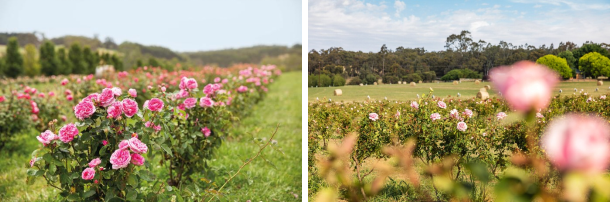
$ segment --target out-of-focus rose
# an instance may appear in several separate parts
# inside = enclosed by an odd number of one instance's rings
[[[121,106],[124,113],[127,117],[131,117],[137,113],[138,111],[138,106],[137,102],[131,99],[125,99],[121,101]]]
[[[430,119],[433,121],[440,119],[441,117],[439,113],[434,113],[430,115]]]
[[[157,98],[152,98],[151,100],[147,101],[147,108],[152,111],[161,111],[163,109],[164,105],[163,101]]]
[[[602,172],[609,167],[610,155],[610,147],[609,143],[610,137],[610,128],[607,121],[598,117],[576,114],[571,114],[556,119],[550,123],[541,139],[541,145],[551,163],[561,170],[575,170],[594,173],[598,172]]]
[[[61,82],[61,85],[64,86],[68,83],[68,80],[67,79],[63,79]]]
[[[462,132],[466,131],[467,127],[467,124],[464,122],[460,122],[457,124],[457,129],[460,131],[464,131]]]
[[[144,156],[143,158],[140,154],[136,153],[132,153],[134,154],[131,154],[131,163],[135,165],[139,166],[143,165],[145,161]]]
[[[40,143],[41,142],[44,145],[46,145],[50,143],[52,141],[59,138],[58,137],[58,136],[54,134],[50,130],[46,130],[46,131],[42,133],[38,136],[36,137]]]
[[[86,168],[82,173],[82,179],[86,180],[90,180],[94,178],[95,174],[95,170],[92,168]]]
[[[418,109],[419,108],[419,104],[415,101],[414,101],[409,105],[413,108]]]
[[[469,117],[470,119],[473,115],[473,112],[471,110],[467,109],[464,109],[466,110],[462,113],[465,115]]]
[[[98,166],[101,162],[100,158],[95,158],[97,159],[94,159],[88,163],[89,167],[93,168],[94,167]]]
[[[441,101],[438,101],[437,105],[439,105],[437,106],[443,109],[446,109],[447,106],[445,102]]]
[[[98,100],[100,105],[104,107],[110,106],[115,100],[113,90],[109,88],[104,88],[106,89],[103,89],[101,94],[99,95]]]
[[[131,88],[128,90],[128,94],[132,97],[134,98],[137,97],[137,91],[135,89]]]
[[[202,134],[206,137],[209,137],[211,133],[211,130],[209,128],[205,127],[203,128],[201,128],[201,130]]]
[[[201,98],[200,99],[200,106],[203,107],[211,107],[215,104],[213,100],[211,98],[207,97],[203,97]]]
[[[114,152],[113,153],[110,158],[110,162],[112,165],[112,169],[119,169],[124,168],[128,166],[131,160],[131,156],[129,151],[127,150],[119,149]]]
[[[546,67],[530,61],[521,61],[509,66],[504,66],[493,69],[490,73],[490,78],[494,86],[500,91],[507,101],[511,108],[521,112],[524,112],[535,109],[542,109],[547,107],[551,100],[551,91],[558,82],[559,78],[558,74]]]
[[[379,117],[377,113],[370,113],[369,115],[369,119],[373,121],[375,121],[379,119]]]
[[[506,113],[502,112],[499,112],[496,116],[498,120],[502,120],[503,119],[507,116]]]

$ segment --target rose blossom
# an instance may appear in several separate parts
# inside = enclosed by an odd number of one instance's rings
[[[157,125],[152,127],[156,132],[159,132],[161,130],[161,126],[160,125]],[[188,115],[187,113],[187,117],[188,119]]]
[[[441,117],[439,113],[434,113],[430,115],[430,119],[433,121],[440,119]]]
[[[371,113],[368,115],[370,120],[375,121],[379,119],[379,117],[377,113]]]
[[[131,153],[131,163],[135,165],[140,166],[144,164],[145,160],[141,155],[137,153],[133,153],[132,155]]]
[[[414,101],[409,105],[413,108],[418,109],[419,108],[419,104],[415,101]]]
[[[102,140],[103,147],[104,145],[105,147],[108,143],[108,141],[106,140]]]
[[[546,67],[530,61],[521,61],[509,66],[504,66],[493,69],[490,73],[490,78],[493,84],[502,94],[512,108],[518,111],[523,112],[534,109],[541,109],[545,108],[549,105],[551,98],[551,90],[559,82],[558,74]]]
[[[67,143],[73,140],[75,135],[76,136],[79,132],[78,129],[74,124],[70,123],[71,124],[64,125],[59,131],[59,138],[62,142]]]
[[[129,139],[128,144],[131,150],[136,153],[145,153],[149,150],[148,149],[147,145],[143,143],[137,138],[135,137],[131,137],[133,138]]]
[[[220,77],[216,77],[214,80],[215,83],[219,83],[221,81]]]
[[[92,180],[94,178],[95,174],[95,170],[92,168],[86,168],[82,173],[82,179],[87,180]]]
[[[119,144],[119,149],[123,150],[127,150],[129,147],[129,141],[127,140],[122,140]]]
[[[50,144],[51,141],[59,138],[58,137],[58,136],[54,134],[49,130],[46,130],[46,131],[42,133],[38,136],[36,137],[40,143],[41,142],[44,145]]]
[[[208,95],[210,95],[214,94],[215,90],[215,88],[213,84],[209,84],[205,86],[203,90],[204,93]]]
[[[247,91],[249,89],[247,87],[242,85],[243,86],[238,87],[237,90],[238,92],[243,93]]]
[[[607,121],[598,117],[585,115],[574,114],[570,114],[556,119],[549,124],[541,139],[541,145],[551,163],[561,170],[576,170],[594,173],[603,172],[609,167],[610,151],[609,139],[610,129]]]
[[[61,85],[64,86],[68,83],[68,80],[67,79],[63,79],[61,82]]]
[[[73,100],[73,96],[71,95],[67,95],[66,98],[68,101],[72,101]]]
[[[6,98],[4,96],[0,96],[0,103],[5,101]]]
[[[75,115],[79,120],[82,120],[91,116],[96,110],[96,109],[93,103],[89,101],[85,100],[83,100],[74,107]]]
[[[121,103],[117,102],[114,102],[111,106],[107,108],[107,118],[117,118],[121,116],[122,112],[123,112]]]
[[[152,99],[147,101],[146,106],[149,110],[154,111],[161,111],[163,109],[164,105],[163,101],[157,98],[152,98]]]
[[[116,96],[120,96],[122,94],[122,90],[121,89],[117,87],[114,87],[110,90],[112,90],[114,95]]]
[[[99,94],[97,93],[93,93],[89,95],[81,100],[81,102],[86,101],[92,102],[96,102],[99,96]]]
[[[539,118],[544,118],[544,116],[540,113],[536,113],[536,117]]]
[[[112,169],[118,169],[127,167],[131,160],[131,156],[129,151],[127,150],[119,149],[114,152],[113,153],[110,158],[110,162],[112,165]]]
[[[103,89],[101,94],[100,94],[98,98],[101,106],[105,107],[109,106],[115,101],[114,94],[113,90],[109,88],[104,88],[106,89]]]
[[[438,107],[445,109],[446,109],[447,106],[446,103],[442,102],[444,101],[440,101],[437,103]]]
[[[197,99],[195,98],[187,98],[187,100],[186,98],[184,102],[183,102],[185,107],[189,109],[195,107],[195,106],[197,103]]]
[[[211,107],[215,104],[213,100],[211,98],[207,97],[203,97],[201,98],[200,99],[200,106],[203,107]]]
[[[132,97],[134,98],[137,97],[137,91],[135,89],[131,88],[128,90],[128,94]]]
[[[504,119],[507,115],[503,112],[499,112],[496,116],[498,120]]]
[[[462,132],[466,131],[467,127],[467,124],[464,122],[460,122],[457,124],[457,129],[460,131],[464,131]]]
[[[470,119],[473,115],[473,112],[471,110],[467,109],[464,109],[466,110],[462,113],[465,115],[469,117]]]
[[[97,159],[94,159],[88,163],[89,167],[93,168],[94,167],[98,166],[101,162],[100,158],[95,158]]]
[[[202,128],[201,129],[202,135],[203,133],[205,137],[209,137],[211,133],[210,129],[206,127]]]
[[[458,111],[455,109],[454,109],[450,111],[450,117],[457,119],[461,118],[459,116],[459,115]]]
[[[131,99],[127,98],[128,99],[123,99],[121,102],[121,106],[123,111],[127,117],[131,117],[137,113],[138,111],[138,106],[137,102]]]

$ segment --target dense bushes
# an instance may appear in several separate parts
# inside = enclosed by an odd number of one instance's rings
[[[416,73],[412,74],[409,74],[403,77],[403,81],[408,82],[406,83],[414,82],[418,82],[422,80],[421,76],[419,74],[415,74]]]
[[[360,85],[362,82],[363,81],[359,78],[357,77],[353,77],[355,78],[352,78],[348,84],[349,85]]]
[[[399,78],[395,76],[385,76],[383,80],[383,83],[387,84],[391,83],[389,84],[397,84],[397,83],[399,80]]]
[[[375,74],[367,74],[365,78],[363,80],[365,85],[366,84],[371,85],[375,83],[373,82],[377,82],[377,78]]]
[[[346,82],[345,80],[341,75],[337,74],[333,76],[333,86],[344,86]]]
[[[475,71],[467,69],[454,69],[447,73],[442,77],[440,78],[441,80],[446,81],[459,80],[460,78],[464,78],[481,79],[482,77],[483,76],[479,73],[478,73]]]
[[[594,78],[598,77],[599,76],[604,76],[609,77],[610,71],[610,63],[609,58],[606,57],[596,52],[592,52],[587,54],[586,54],[582,57],[579,60],[579,68],[586,76],[590,76]]]
[[[566,59],[562,58],[549,54],[537,59],[536,63],[544,65],[557,72],[562,78],[567,79],[571,77],[572,77],[572,71],[567,62]]]

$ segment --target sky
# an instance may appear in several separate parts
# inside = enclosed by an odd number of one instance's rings
[[[107,37],[113,38],[115,42],[119,44],[124,41],[129,41],[149,45],[157,45],[166,47],[179,52],[246,47],[257,45],[280,45],[291,46],[298,43],[302,43],[302,8],[300,0],[278,0],[244,1],[229,0],[215,1],[197,1],[183,0],[161,1],[156,0],[122,1],[115,0],[93,1],[71,0],[54,1],[42,0],[1,0],[0,5],[0,32],[31,32],[35,31],[44,33],[47,38],[51,38],[66,35],[78,35],[92,37],[97,34],[102,41]]]
[[[378,52],[383,44],[393,50],[400,46],[413,48],[423,47],[428,51],[437,51],[444,50],[446,38],[452,34],[459,34],[463,30],[469,30],[474,41],[483,40],[495,45],[502,41],[518,45],[527,43],[538,47],[543,44],[549,46],[552,42],[556,47],[561,42],[571,41],[581,46],[585,41],[593,41],[597,43],[610,43],[610,8],[609,1],[593,0],[494,0],[427,1],[423,0],[308,0],[308,48],[318,50],[333,47],[341,47],[345,50],[370,52]]]

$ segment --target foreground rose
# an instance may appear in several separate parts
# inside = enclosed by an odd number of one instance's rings
[[[106,89],[103,89],[101,94],[100,94],[98,98],[100,106],[106,107],[109,106],[115,101],[114,94],[113,90],[109,88],[104,88]]]
[[[147,145],[141,142],[138,138],[134,137],[132,137],[128,142],[129,147],[134,153],[138,153],[140,154],[145,153],[149,150],[148,149]]]
[[[369,115],[369,119],[373,121],[375,121],[379,119],[379,117],[377,113],[370,113]]]
[[[195,98],[187,98],[183,103],[185,107],[189,109],[195,107],[195,106],[197,103],[197,99]]]
[[[95,174],[95,170],[92,168],[86,168],[82,173],[82,179],[87,180],[92,180],[94,178]]]
[[[131,156],[131,162],[132,164],[140,166],[144,164],[145,160],[141,155],[137,153],[133,153]]]
[[[604,172],[609,166],[610,154],[610,147],[609,143],[610,137],[610,129],[607,121],[597,117],[584,115],[571,114],[556,119],[549,124],[544,133],[541,139],[541,145],[550,161],[560,170],[576,170],[595,173],[598,172]]]
[[[111,106],[107,108],[107,118],[116,118],[120,117],[123,112],[121,103],[117,102],[114,102]]]
[[[546,108],[549,104],[551,99],[551,91],[558,82],[559,78],[558,74],[546,67],[530,61],[521,61],[509,66],[504,66],[493,69],[490,73],[490,78],[494,86],[500,91],[507,101],[510,106],[514,109],[521,112],[525,112],[529,110],[540,109]]]
[[[70,123],[62,127],[59,131],[59,138],[62,142],[67,143],[73,140],[74,138],[79,132],[77,128],[74,124]]]
[[[135,89],[131,88],[128,90],[128,94],[132,97],[134,98],[137,97],[137,91]]]
[[[131,117],[137,113],[138,111],[138,103],[135,101],[131,99],[125,99],[121,101],[121,105],[123,112],[127,117]]]
[[[163,101],[157,98],[153,98],[150,100],[146,102],[148,103],[145,104],[148,109],[152,111],[161,111],[163,109],[164,105]]]
[[[49,130],[46,130],[46,131],[42,133],[38,136],[36,137],[40,143],[41,142],[44,145],[50,144],[51,141],[59,138],[58,137],[58,136],[54,134]]]
[[[203,107],[211,107],[215,104],[213,100],[211,98],[207,97],[203,97],[201,98],[200,99],[200,106]]]
[[[122,140],[119,144],[119,149],[124,150],[130,149],[129,148],[129,141],[127,140]]]
[[[93,168],[94,167],[98,166],[101,162],[100,158],[95,158],[97,159],[94,159],[90,162],[88,163],[89,167]]]
[[[112,169],[119,169],[124,168],[128,166],[131,160],[131,156],[129,151],[127,150],[119,149],[114,152],[113,153],[110,158],[110,162],[112,165]]]
[[[464,122],[460,122],[457,124],[457,129],[460,131],[464,131],[462,132],[466,131],[467,127],[467,124]]]
[[[86,118],[90,117],[96,110],[96,109],[93,103],[87,100],[83,100],[74,107],[75,115],[79,120],[83,120]]]

